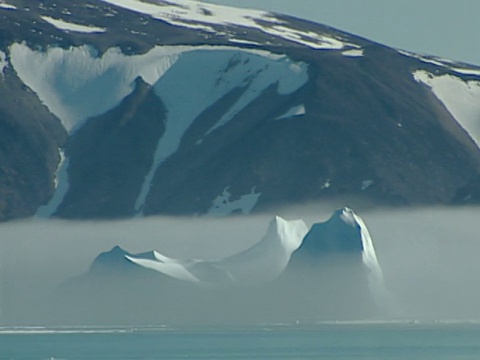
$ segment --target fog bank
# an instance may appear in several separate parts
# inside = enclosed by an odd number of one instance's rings
[[[245,314],[251,314],[251,321],[264,317],[265,321],[309,321],[313,322],[338,317],[345,321],[349,316],[365,319],[384,319],[467,320],[480,319],[480,284],[477,275],[480,271],[480,244],[477,224],[480,213],[479,208],[436,209],[435,208],[395,210],[389,209],[359,212],[369,228],[383,272],[387,295],[381,311],[360,313],[350,311],[357,303],[370,301],[361,290],[363,286],[354,274],[358,271],[352,263],[312,269],[313,274],[297,276],[310,277],[308,284],[292,277],[280,286],[226,291],[205,292],[183,287],[170,291],[171,284],[150,278],[132,280],[115,275],[93,285],[101,288],[111,282],[112,288],[108,292],[93,294],[75,290],[67,291],[70,295],[61,299],[57,297],[58,288],[86,272],[97,255],[118,245],[132,253],[140,253],[156,249],[170,256],[182,258],[219,258],[239,252],[258,242],[264,235],[273,214],[219,219],[209,218],[172,218],[162,217],[106,222],[85,222],[25,220],[0,225],[0,323],[19,323],[26,324],[46,322],[61,324],[66,314],[80,312],[79,318],[99,319],[103,326],[120,322],[145,323],[150,317],[153,323],[180,320],[179,313],[184,314],[183,319],[201,322],[219,318],[233,322],[248,318]],[[287,218],[303,218],[309,225],[327,220],[331,210],[306,207],[302,210],[284,211]],[[62,307],[62,312],[55,313],[47,304],[58,300],[55,308]],[[347,301],[327,295],[338,292],[351,300]],[[171,315],[162,317],[162,311]],[[116,306],[121,303],[128,309]]]

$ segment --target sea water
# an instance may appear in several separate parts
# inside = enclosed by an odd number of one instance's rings
[[[328,359],[345,360],[362,359],[367,360],[410,359],[429,360],[456,359],[454,360],[480,359],[480,324],[437,324],[399,323],[380,324],[330,323],[306,326],[298,325],[263,325],[239,328],[220,327],[192,328],[179,328],[164,326],[154,327],[90,328],[0,328],[0,359],[29,359],[33,360],[74,359],[279,359]]]

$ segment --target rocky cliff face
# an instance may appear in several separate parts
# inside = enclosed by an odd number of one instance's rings
[[[239,10],[185,0],[162,2],[81,1],[51,0],[36,3],[14,0],[0,8],[0,135],[0,220],[39,215],[69,218],[108,218],[160,214],[221,214],[260,211],[280,205],[345,198],[392,205],[449,204],[480,175],[479,133],[474,125],[480,121],[480,71],[474,67],[402,52],[330,28],[298,19],[256,11]]]

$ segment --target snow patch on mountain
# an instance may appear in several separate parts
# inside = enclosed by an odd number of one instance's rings
[[[288,94],[294,92],[306,83],[308,79],[307,65],[303,63],[295,63],[287,57],[275,55],[265,52],[223,47],[200,47],[181,54],[176,62],[154,86],[156,94],[161,98],[167,110],[166,129],[157,146],[154,156],[154,160],[149,172],[146,176],[135,204],[135,209],[138,215],[142,210],[147,197],[154,177],[158,169],[167,158],[177,151],[184,133],[201,113],[231,91],[239,88],[243,89],[242,95],[206,133],[207,135],[232,120],[236,115],[253,101],[260,96],[263,91],[270,86],[275,85],[279,94]]]
[[[275,62],[268,61],[267,63],[264,58],[255,57],[250,64],[250,59],[244,60],[243,69],[247,72],[240,72],[234,76],[241,81],[240,86],[245,86],[246,90],[242,96],[207,133],[207,135],[230,121],[243,109],[260,95],[263,90],[272,85],[277,84],[277,92],[281,95],[286,95],[292,93],[297,90],[306,83],[308,79],[307,64],[303,63],[295,63],[286,57],[284,57]]]
[[[319,50],[339,50],[344,48],[346,44],[339,39],[332,37],[319,34],[312,31],[303,31],[291,28],[285,25],[274,25],[274,26],[262,28],[262,31],[268,34],[294,42],[303,45]],[[351,46],[353,44],[347,44]]]
[[[198,259],[184,260],[170,258],[158,252],[154,252],[156,260],[132,257],[126,257],[132,262],[143,267],[157,271],[178,280],[190,282],[203,287],[222,286],[242,286],[259,284],[275,280],[286,268],[293,252],[297,250],[308,230],[303,220],[286,221],[277,215],[270,223],[266,234],[259,243],[248,249],[237,254],[216,260],[202,260]]]
[[[48,16],[41,16],[42,19],[52,25],[58,29],[62,30],[67,31],[86,33],[101,33],[106,31],[106,28],[102,28],[93,26],[87,26],[73,23],[65,21],[60,19],[56,19]]]
[[[304,105],[302,104],[293,107],[284,114],[276,118],[276,120],[279,120],[286,119],[303,115],[307,114],[306,113],[306,109]]]
[[[451,69],[457,73],[464,75],[469,75],[480,76],[480,69],[459,68],[453,68]]]
[[[361,186],[361,190],[364,191],[371,187],[374,183],[374,181],[369,179],[370,180],[366,180],[362,181]]]
[[[225,216],[230,214],[236,211],[241,211],[242,214],[248,214],[252,211],[259,199],[261,193],[255,193],[255,188],[252,188],[251,192],[247,194],[242,195],[236,200],[231,200],[231,194],[228,187],[226,187],[221,195],[217,196],[212,202],[212,206],[208,212],[209,215],[221,216]]]
[[[342,52],[342,55],[348,57],[363,57],[364,55],[364,50],[362,49],[351,49]]]
[[[154,85],[157,81],[176,60],[180,52],[185,51],[184,47],[155,47],[146,54],[129,56],[125,55],[117,48],[108,49],[100,58],[92,47],[88,46],[73,47],[66,49],[55,47],[43,52],[30,49],[25,43],[20,44],[13,44],[10,48],[11,63],[21,80],[34,91],[51,112],[59,118],[67,131],[71,133],[81,127],[87,119],[104,113],[118,105],[123,98],[130,94],[133,90],[135,79],[140,75],[149,85]],[[35,62],[35,67],[30,66]]]
[[[4,70],[8,65],[7,56],[6,58],[6,53],[2,51],[0,51],[0,76],[3,77],[4,75]]]
[[[60,160],[56,170],[54,174],[54,179],[55,191],[53,196],[47,204],[38,208],[35,216],[42,218],[48,218],[54,215],[64,198],[68,191],[69,186],[68,169],[69,163],[69,159],[65,155],[63,149],[59,149]]]
[[[247,40],[239,39],[228,39],[228,41],[233,43],[240,44],[253,45],[258,46],[262,46],[262,44],[257,42]]]
[[[15,10],[17,9],[17,7],[13,5],[3,2],[0,2],[0,9]]]
[[[156,4],[143,2],[138,0],[102,0],[108,3],[133,11],[148,15],[176,26],[181,26],[213,33],[218,32],[212,26],[221,26],[230,25],[255,29],[267,34],[316,49],[342,49],[347,45],[355,47],[355,45],[348,44],[339,39],[309,31],[300,31],[288,26],[286,22],[278,19],[271,13],[259,10],[237,8],[205,3],[194,0],[175,0],[163,1]]]
[[[480,81],[473,80],[467,81],[455,76],[446,74],[446,75],[437,76],[429,72],[422,70],[414,71],[414,77],[417,82],[422,83],[430,87],[437,98],[441,101],[456,120],[475,142],[480,149]]]

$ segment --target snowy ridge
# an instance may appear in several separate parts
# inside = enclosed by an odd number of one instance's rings
[[[237,8],[205,3],[194,0],[175,0],[163,1],[154,4],[136,0],[102,0],[108,3],[133,11],[148,15],[171,24],[213,33],[217,31],[211,26],[229,25],[252,28],[276,37],[316,49],[341,49],[345,47],[359,47],[344,42],[340,39],[307,31],[300,31],[288,26],[288,23],[278,19],[272,14],[268,12],[257,10]]]
[[[272,281],[278,277],[285,269],[293,252],[299,247],[303,238],[308,230],[306,224],[301,220],[288,221],[276,216],[270,223],[267,233],[261,241],[252,247],[240,253],[218,260],[203,260],[195,259],[187,260],[173,259],[154,251],[155,260],[127,256],[128,260],[140,266],[157,271],[167,276],[183,281],[206,287],[229,285],[237,285],[241,286],[257,284]]]
[[[480,149],[480,80],[473,80],[467,81],[455,76],[446,74],[446,75],[437,76],[429,72],[422,70],[417,70],[413,75],[416,81],[424,84],[430,87],[435,95],[445,106],[459,124],[470,136]]]
[[[60,19],[56,19],[48,16],[41,16],[42,19],[52,25],[61,30],[77,32],[86,33],[99,33],[107,31],[103,28],[92,26],[87,26],[73,23],[65,21]]]

